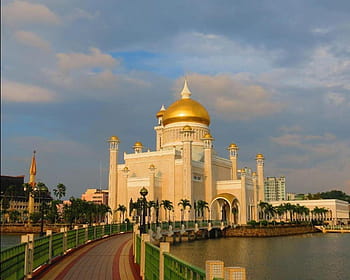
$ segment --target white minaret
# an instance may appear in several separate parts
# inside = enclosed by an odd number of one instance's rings
[[[188,199],[191,201],[193,192],[192,187],[192,136],[194,132],[192,128],[188,125],[184,126],[181,132],[182,136],[183,148],[183,198]]]
[[[257,179],[258,195],[258,199],[257,203],[258,203],[265,200],[264,195],[264,158],[263,154],[258,154],[256,155],[257,171]]]
[[[206,133],[202,139],[204,143],[204,162],[205,192],[205,198],[204,200],[209,202],[213,199],[214,195],[213,184],[213,173],[212,162],[212,158],[213,148],[212,150],[214,138],[209,134],[211,133]]]
[[[112,211],[113,212],[117,208],[117,204],[118,182],[118,156],[119,144],[120,142],[118,137],[116,136],[111,136],[108,141],[109,143],[110,158],[109,175],[109,185],[108,189],[109,191],[109,195],[108,204]],[[111,219],[109,219],[112,223]],[[110,216],[113,217],[114,215]]]
[[[231,143],[228,148],[229,151],[232,168],[232,172],[231,177],[232,180],[237,180],[237,164],[238,152],[239,148],[238,147],[235,143]]]

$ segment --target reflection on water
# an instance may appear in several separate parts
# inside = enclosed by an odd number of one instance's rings
[[[5,234],[1,234],[1,249],[2,249],[13,246],[20,244],[21,236],[21,234],[13,234],[7,233]]]
[[[350,234],[329,234],[311,234],[285,237],[263,238],[228,238],[205,240],[201,241],[187,242],[171,246],[171,253],[199,267],[205,268],[205,260],[223,260],[226,266],[241,266],[246,267],[249,280],[324,280],[346,280],[350,279]]]

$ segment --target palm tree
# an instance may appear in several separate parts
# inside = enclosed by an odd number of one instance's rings
[[[270,220],[275,216],[276,212],[275,208],[271,205],[272,204],[267,203],[265,209],[265,214],[268,220]]]
[[[156,209],[157,203],[156,205],[156,201],[152,200],[151,200],[147,202],[148,214],[148,223],[150,223],[152,217],[152,223],[153,221],[152,213],[152,208],[155,209]]]
[[[189,200],[187,199],[181,199],[179,203],[178,202],[178,206],[181,206],[181,223],[183,223],[184,217],[184,213],[187,207],[190,209],[192,208],[192,207]]]
[[[267,208],[268,204],[267,202],[260,201],[259,205],[258,203],[259,211],[259,219],[266,219],[266,214],[265,209]]]
[[[204,213],[205,209],[209,209],[208,204],[206,201],[202,200],[198,200],[197,203],[197,209],[198,217],[202,217],[202,218],[204,217]]]
[[[61,183],[59,183],[56,187],[56,189],[53,189],[54,194],[59,200],[66,195],[66,186]]]
[[[161,207],[162,205],[166,213],[166,211],[169,211],[169,218],[168,220],[170,224],[170,217],[171,209],[172,211],[174,207],[173,206],[172,202],[168,200],[162,200],[161,204],[160,205]]]
[[[120,212],[120,221],[123,222],[124,222],[125,218],[124,220],[125,213],[127,210],[126,206],[119,204],[117,209],[114,211],[119,212]]]
[[[275,207],[276,214],[278,215],[278,219],[281,220],[281,217],[284,216],[285,212],[286,214],[286,210],[283,204],[280,205]]]

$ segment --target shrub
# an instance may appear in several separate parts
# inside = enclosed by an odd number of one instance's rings
[[[268,221],[264,220],[259,223],[261,224],[259,225],[266,226],[268,225]]]
[[[248,221],[247,224],[253,227],[255,227],[258,223],[254,220],[250,220],[252,221]]]

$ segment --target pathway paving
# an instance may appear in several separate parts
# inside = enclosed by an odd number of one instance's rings
[[[44,272],[36,277],[34,279],[55,280],[63,279],[66,280],[86,279],[123,280],[129,280],[140,279],[138,268],[133,262],[132,251],[132,234],[121,234],[91,243],[73,252],[51,266]]]

